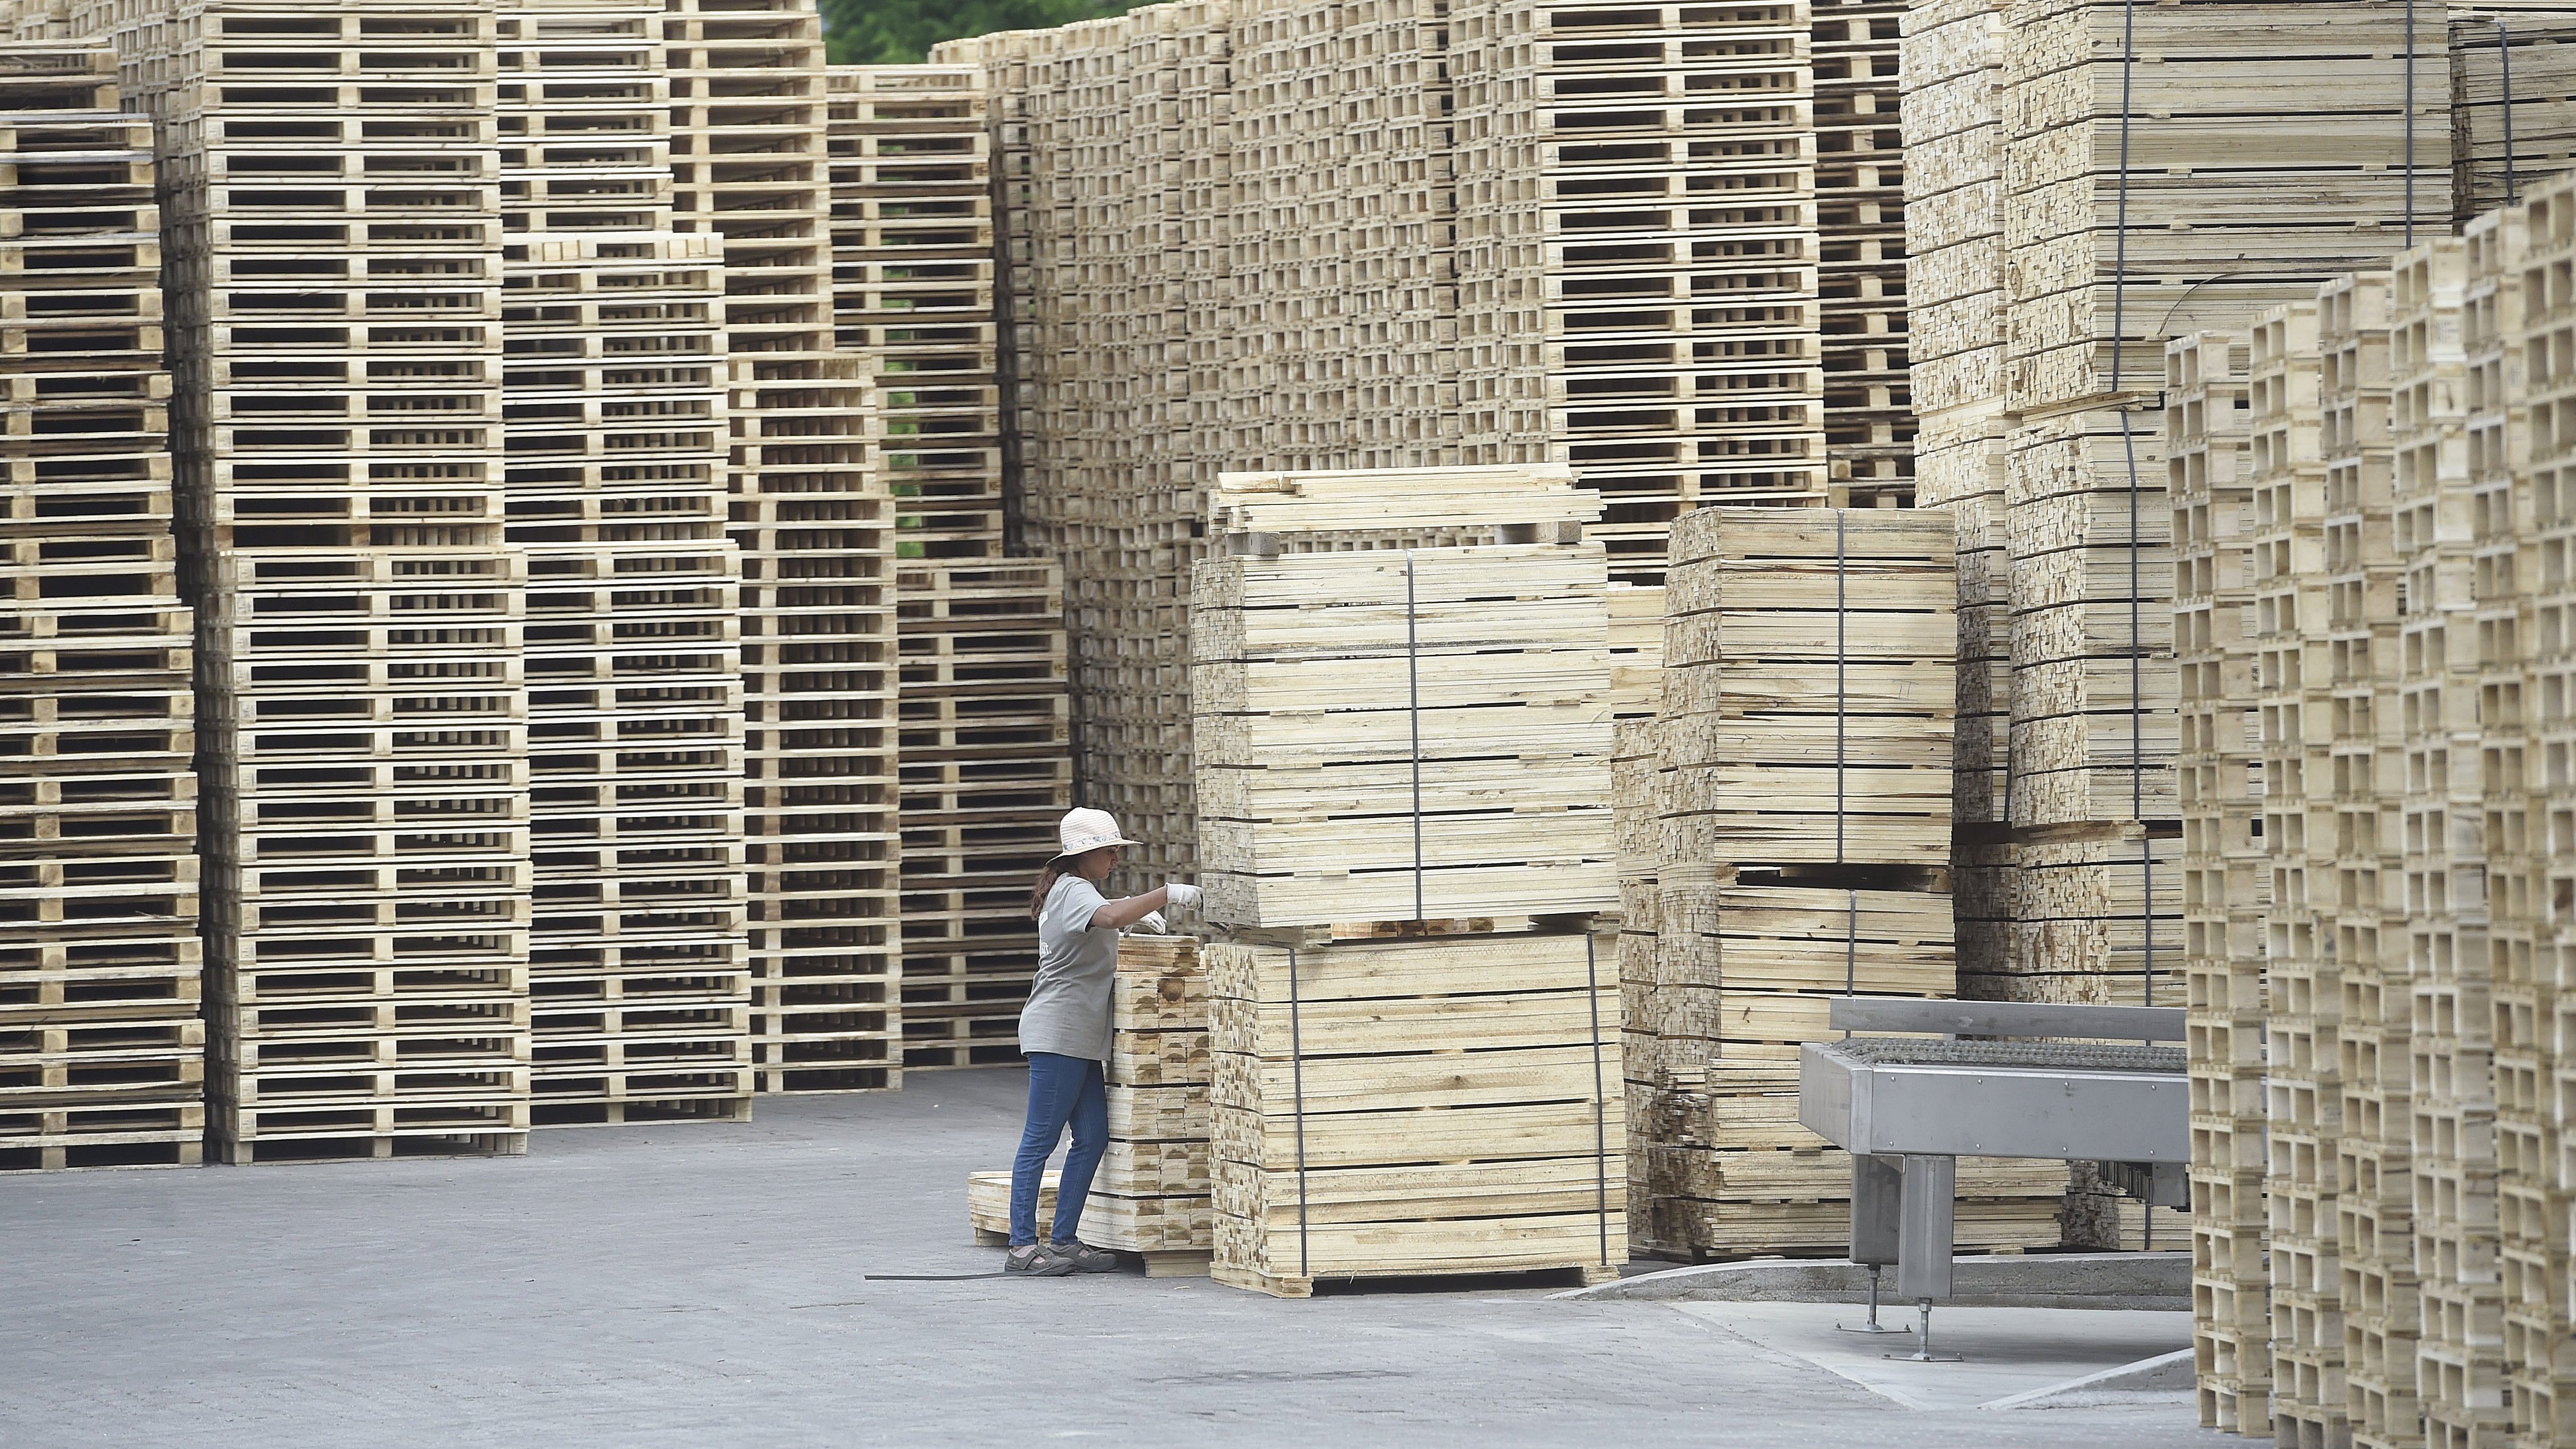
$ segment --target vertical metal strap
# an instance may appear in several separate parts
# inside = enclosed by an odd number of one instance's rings
[[[1414,850],[1415,920],[1425,919],[1424,862],[1422,800],[1422,756],[1420,730],[1418,631],[1416,605],[1416,558],[1413,550],[1405,549],[1407,605],[1408,693],[1411,758],[1412,825]]]
[[[2134,42],[2135,0],[2123,0],[2123,30],[2120,91],[2120,120],[2115,212],[2114,309],[2112,337],[2113,359],[2109,390],[2117,393],[2121,385],[2124,359],[2125,269],[2132,121],[2132,86],[2135,57]]]
[[[1846,579],[1846,511],[1838,508],[1835,512],[1836,542],[1836,608],[1835,815],[1835,861],[1842,864],[1845,856],[1845,838],[1846,678],[1847,600]]]
[[[1596,949],[1592,933],[1588,927],[1584,932],[1587,966],[1587,997],[1591,1014],[1592,1047],[1596,1108],[1596,1187],[1601,1261],[1604,1267],[1609,1265],[1608,1243],[1606,1157],[1606,1095],[1600,1022]]]
[[[2496,28],[2502,89],[2502,116],[2507,206],[2516,204],[2518,197],[2513,122],[2514,101],[2511,78],[2509,32],[2505,21],[2500,16],[2492,21]]]
[[[2411,249],[2414,235],[2415,129],[2415,0],[2406,0],[2404,8],[2404,113],[2403,124],[2404,146],[2404,200],[2405,214],[2403,244]]]
[[[1300,1276],[1309,1276],[1308,1191],[1306,1151],[1303,1126],[1302,1075],[1302,1049],[1297,950],[1291,946],[1288,951],[1292,1044],[1292,1084],[1298,1192]]]
[[[1848,889],[1848,905],[1846,947],[1846,997],[1856,996],[1856,959],[1858,892],[1856,888]],[[1851,1034],[1847,1029],[1844,1034],[1847,1038]]]

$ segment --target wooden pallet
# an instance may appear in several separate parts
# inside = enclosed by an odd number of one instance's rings
[[[1586,911],[1614,894],[1609,863],[1606,558],[1597,544],[1578,542],[1213,556],[1196,571],[1191,659],[1202,855],[1209,919],[1246,928],[1356,919],[1425,919],[1514,911]],[[1378,528],[1403,529],[1411,511],[1440,510],[1449,496],[1487,484],[1496,518],[1596,506],[1558,480],[1522,497],[1505,470],[1225,476],[1212,525],[1253,541],[1347,536],[1361,522],[1361,495],[1374,490]],[[1340,709],[1311,714],[1318,689],[1334,691]],[[1508,681],[1493,666],[1508,653]]]
[[[1213,1016],[1215,1256],[1218,1280],[1294,1297],[1322,1278],[1586,1268],[1614,1271],[1627,1252],[1617,993],[1608,972],[1611,935],[1519,933],[1344,941],[1302,949],[1222,943],[1206,948]]]

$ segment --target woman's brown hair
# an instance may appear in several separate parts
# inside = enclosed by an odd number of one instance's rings
[[[1035,921],[1041,917],[1045,903],[1058,881],[1066,874],[1080,874],[1077,864],[1093,852],[1085,852],[1078,855],[1060,855],[1050,860],[1041,871],[1031,895],[1028,907],[1029,918]],[[1098,847],[1105,850],[1113,847]]]

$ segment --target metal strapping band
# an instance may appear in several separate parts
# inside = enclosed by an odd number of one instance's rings
[[[2415,128],[2415,0],[2406,0],[2404,8],[2404,153],[2404,204],[2405,212],[2403,244],[2411,249],[2414,232]]]
[[[1408,683],[1411,760],[1412,824],[1414,852],[1415,920],[1425,919],[1422,795],[1422,762],[1418,676],[1418,635],[1416,605],[1416,562],[1413,550],[1406,549]]]
[[[1302,1051],[1297,950],[1291,946],[1288,951],[1292,1044],[1292,1086],[1298,1190],[1300,1276],[1309,1276],[1307,1163],[1303,1127],[1302,1081]]]
[[[1844,811],[1846,790],[1845,774],[1846,668],[1846,512],[1837,508],[1835,512],[1836,534],[1836,712],[1835,801],[1836,863],[1842,863],[1845,853]]]
[[[2129,610],[2132,748],[2132,822],[2143,817],[2143,717],[2140,594],[2142,568],[2140,530],[2141,488],[2133,426],[2127,409],[2114,407],[2120,422],[2128,487]],[[2117,213],[2115,233],[2113,359],[2109,391],[2118,392],[2123,377],[2124,353],[2125,264],[2132,118],[2132,81],[2135,61],[2134,18],[2136,0],[2123,0],[2123,31]],[[2142,848],[2150,857],[2143,880],[2142,921],[2145,931],[2146,957],[2143,969],[2148,1005],[2153,999],[2154,944],[2151,842],[2142,838]],[[2412,51],[2411,28],[2412,0],[2409,0],[2408,226],[2412,226]],[[2011,786],[2007,753],[2007,792]]]
[[[2498,17],[2493,20],[2496,29],[2502,93],[2502,116],[2507,206],[2516,205],[2518,193],[2515,165],[2515,149],[2513,131],[2513,113],[2514,103],[2511,75],[2509,33],[2505,21]]]
[[[1588,927],[1584,931],[1587,966],[1587,997],[1591,1014],[1592,1048],[1596,1103],[1596,1185],[1601,1261],[1605,1267],[1609,1265],[1608,1246],[1606,1156],[1606,1096],[1600,1022],[1596,951],[1593,935]]]

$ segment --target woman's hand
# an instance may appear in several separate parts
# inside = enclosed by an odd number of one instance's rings
[[[1095,910],[1089,928],[1122,930],[1167,907],[1178,909],[1196,905],[1203,896],[1202,890],[1196,886],[1175,882],[1145,894],[1107,902]]]

